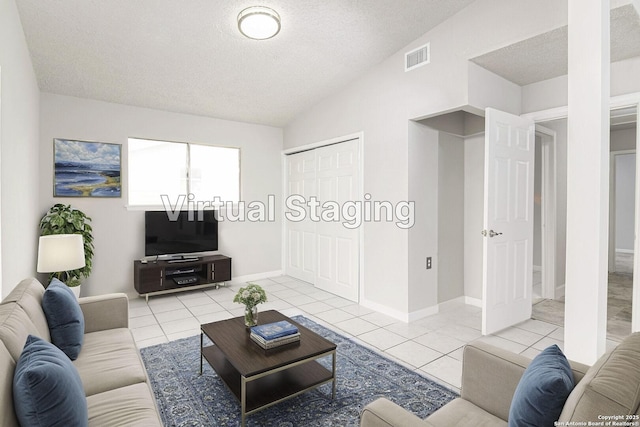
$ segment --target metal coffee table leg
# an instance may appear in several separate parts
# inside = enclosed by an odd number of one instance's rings
[[[336,392],[336,351],[333,351],[332,356],[332,374],[333,378],[332,385],[332,400],[335,400]]]
[[[201,353],[200,362],[200,375],[202,375],[203,371],[203,358],[204,358],[202,350],[203,350],[203,332],[201,332],[200,347],[201,348],[200,355]]]
[[[243,376],[241,376],[241,427],[245,427],[246,415],[246,378]]]

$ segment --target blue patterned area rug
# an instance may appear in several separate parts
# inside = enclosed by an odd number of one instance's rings
[[[341,335],[300,316],[292,319],[337,344],[337,387],[335,400],[331,400],[331,385],[327,384],[247,417],[247,426],[291,427],[296,426],[358,426],[361,408],[380,397],[385,397],[420,417],[425,417],[456,397],[456,393],[364,347]],[[165,426],[240,426],[240,404],[205,360],[203,376],[199,376],[200,356],[200,336],[195,336],[142,349],[141,354],[147,369],[161,415]],[[320,360],[330,370],[331,356]]]

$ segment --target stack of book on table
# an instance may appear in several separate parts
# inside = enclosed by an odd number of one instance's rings
[[[286,321],[281,321],[252,327],[250,336],[252,340],[265,349],[269,349],[297,342],[300,340],[300,334],[297,327]]]

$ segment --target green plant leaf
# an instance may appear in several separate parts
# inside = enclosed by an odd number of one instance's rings
[[[65,224],[65,220],[63,217],[59,216],[55,216],[51,218],[50,223],[53,227],[61,227]]]
[[[69,205],[55,204],[49,210],[41,220],[39,225],[41,231],[41,235],[64,234],[80,234],[84,237],[85,267],[69,272],[69,279],[75,283],[79,284],[80,278],[88,278],[92,270],[92,259],[94,254],[93,250],[94,246],[93,244],[92,227],[87,223],[92,220],[81,211],[73,208]],[[49,277],[57,277],[61,273],[54,273]]]

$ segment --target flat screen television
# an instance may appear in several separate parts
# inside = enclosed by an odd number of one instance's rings
[[[145,211],[145,256],[180,255],[214,251],[218,250],[218,224],[214,210],[204,210],[200,211],[180,211],[176,217],[165,211]]]

